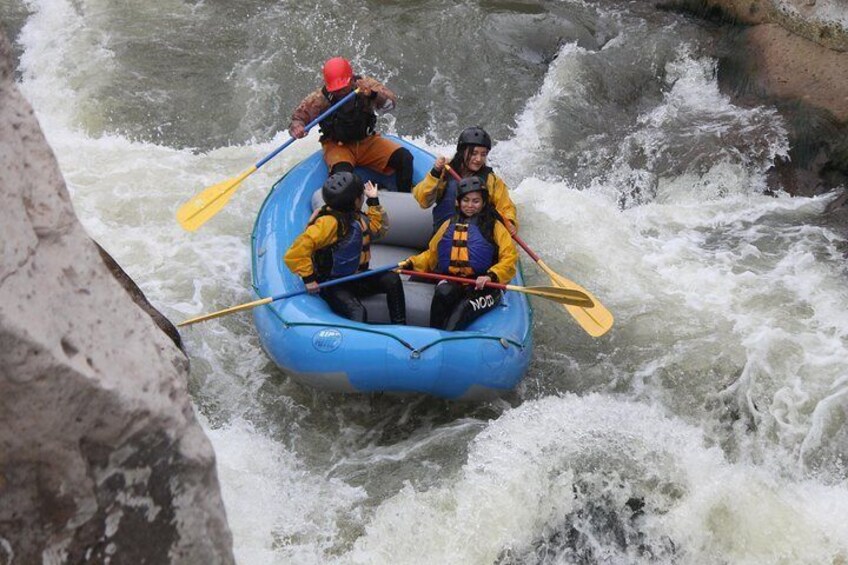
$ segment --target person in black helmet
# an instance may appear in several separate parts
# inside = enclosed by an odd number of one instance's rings
[[[518,255],[511,237],[501,219],[489,202],[489,192],[479,177],[473,176],[464,178],[458,183],[454,215],[442,224],[431,239],[427,250],[406,260],[402,268],[425,272],[432,272],[476,279],[476,285],[465,285],[443,280],[436,285],[430,311],[430,327],[451,331],[463,329],[474,320],[495,307],[501,301],[501,291],[485,287],[486,282],[509,282],[515,274]]]
[[[382,173],[394,171],[397,190],[401,192],[410,192],[412,187],[413,155],[409,150],[392,140],[382,137],[376,130],[377,114],[393,110],[397,102],[396,94],[374,78],[354,74],[350,63],[342,57],[334,57],[326,61],[323,68],[324,86],[310,93],[292,113],[289,129],[290,136],[300,138],[307,136],[306,125],[353,90],[358,88],[358,94],[319,124],[321,132],[320,140],[324,153],[324,159],[331,173],[345,171],[352,172],[356,166],[363,166]]]
[[[507,186],[487,165],[487,158],[492,146],[491,138],[485,130],[479,127],[467,127],[459,136],[456,152],[449,165],[463,178],[473,176],[479,177],[488,190],[488,199],[503,219],[506,227],[510,234],[516,234],[518,225],[516,209],[509,195]],[[413,195],[423,209],[433,206],[433,220],[434,230],[453,215],[456,197],[457,181],[446,169],[447,159],[441,155],[436,161],[432,170],[413,189]]]
[[[370,257],[370,242],[383,236],[388,228],[387,216],[377,197],[377,186],[370,182],[365,185],[355,173],[343,172],[330,175],[323,184],[322,193],[325,204],[312,218],[303,233],[296,238],[284,256],[285,263],[290,270],[302,278],[307,290],[311,293],[319,292],[318,283],[368,270]],[[402,283],[397,273],[392,271],[321,289],[320,294],[335,313],[358,322],[368,322],[368,313],[359,298],[376,294],[386,293],[391,324],[406,324],[405,297]],[[363,195],[367,197],[368,215],[362,213]]]

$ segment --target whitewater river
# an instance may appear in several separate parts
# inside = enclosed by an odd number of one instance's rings
[[[788,149],[785,125],[773,107],[742,108],[720,92],[716,81],[718,29],[683,15],[656,11],[650,2],[408,1],[184,0],[0,0],[0,16],[17,52],[20,84],[58,157],[81,222],[139,284],[155,306],[174,321],[251,300],[249,237],[257,210],[275,179],[319,148],[316,130],[249,177],[223,211],[195,234],[184,233],[173,218],[179,205],[206,186],[234,176],[287,140],[288,113],[318,82],[322,60],[340,53],[399,92],[400,107],[380,125],[433,151],[449,153],[460,128],[479,123],[496,138],[490,160],[511,186],[527,241],[553,269],[591,289],[617,317],[614,329],[600,340],[587,337],[561,307],[535,300],[535,355],[526,379],[511,397],[487,404],[460,404],[423,397],[352,397],[320,393],[294,383],[264,357],[249,315],[233,315],[183,331],[192,366],[190,385],[196,409],[213,444],[237,560],[244,565],[282,563],[847,563],[848,548],[848,287],[837,235],[821,218],[830,196],[808,199],[764,196],[766,169]],[[531,285],[548,281],[525,260]]]

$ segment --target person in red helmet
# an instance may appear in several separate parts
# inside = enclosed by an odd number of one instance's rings
[[[377,113],[390,111],[395,107],[397,99],[395,93],[373,78],[354,74],[349,62],[341,56],[327,60],[323,68],[324,86],[308,95],[292,113],[289,132],[293,138],[303,138],[306,134],[305,125],[315,119],[323,112],[354,89],[359,88],[358,94],[335,112],[319,123],[321,134],[320,141],[324,151],[324,157],[331,174],[339,172],[353,172],[355,166],[365,166],[381,173],[395,172],[397,191],[410,192],[412,188],[413,156],[409,150],[390,140],[383,138],[376,130]]]

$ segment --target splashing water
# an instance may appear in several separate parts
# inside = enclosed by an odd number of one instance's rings
[[[848,447],[848,292],[836,235],[818,219],[827,200],[762,197],[765,171],[776,156],[787,154],[786,132],[773,107],[739,108],[718,90],[707,32],[680,17],[643,8],[550,2],[529,5],[408,2],[401,8],[380,3],[379,27],[333,2],[318,2],[310,12],[297,3],[252,1],[231,7],[164,1],[120,9],[101,1],[31,0],[19,35],[21,88],[34,107],[68,182],[77,212],[90,234],[112,253],[158,308],[175,320],[251,300],[248,248],[253,217],[275,178],[318,149],[317,132],[296,143],[245,182],[225,209],[197,233],[187,235],[173,220],[177,207],[204,187],[230,177],[283,143],[288,109],[315,86],[328,41],[346,21],[344,45],[356,64],[400,90],[401,106],[383,129],[416,133],[415,141],[434,153],[450,154],[460,127],[480,122],[496,136],[491,162],[510,184],[521,217],[522,235],[553,269],[589,288],[617,316],[611,334],[593,341],[556,305],[536,300],[535,357],[523,386],[506,401],[469,407],[426,398],[340,397],[309,390],[290,381],[263,356],[249,316],[234,315],[191,328],[184,335],[192,360],[190,389],[215,451],[239,563],[560,563],[564,562],[837,563],[848,560],[848,493],[844,480]],[[468,75],[459,53],[484,53]],[[546,284],[547,277],[525,262],[530,284]],[[481,83],[490,99],[478,100]]]

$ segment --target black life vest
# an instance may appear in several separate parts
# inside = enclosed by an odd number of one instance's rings
[[[337,220],[337,240],[334,244],[316,251],[313,255],[313,264],[318,280],[322,281],[347,276],[359,272],[367,270],[370,262],[370,249],[371,233],[367,216],[361,212],[343,213],[324,206],[312,222],[323,216],[330,215]]]
[[[321,134],[321,140],[331,139],[345,143],[349,142],[360,141],[373,134],[376,126],[377,117],[370,107],[369,101],[357,95],[343,105],[332,114],[319,123]],[[339,100],[323,87],[321,92],[330,104],[334,104]],[[352,82],[356,82],[361,76],[354,75]]]

